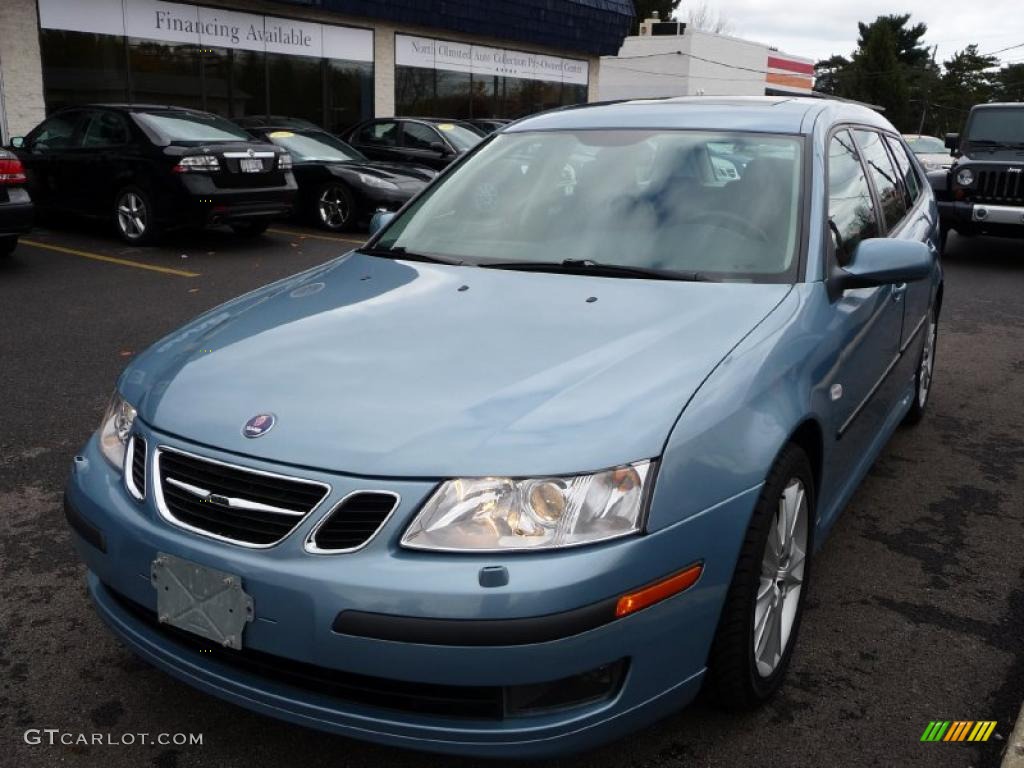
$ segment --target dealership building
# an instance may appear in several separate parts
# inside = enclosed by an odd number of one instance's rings
[[[596,100],[600,56],[617,52],[632,23],[632,0],[243,0],[219,0],[199,4],[158,0],[0,0],[0,139],[25,134],[51,110],[73,103],[118,102],[179,105],[208,110],[229,117],[270,114],[304,118],[337,132],[362,119],[399,114],[452,117],[516,117],[547,108]]]

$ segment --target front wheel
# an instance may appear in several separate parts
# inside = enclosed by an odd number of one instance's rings
[[[318,189],[314,199],[313,219],[318,225],[332,232],[342,232],[351,228],[355,219],[355,200],[349,188],[343,184],[336,182],[328,182]]]
[[[236,223],[230,225],[232,230],[236,235],[244,237],[255,237],[263,234],[269,226],[270,221],[262,220],[260,221],[249,221]]]
[[[708,684],[715,700],[726,709],[748,709],[767,701],[781,687],[791,658],[801,618],[810,569],[815,513],[815,489],[809,461],[803,450],[790,443],[782,450],[766,480],[743,542],[732,581],[726,596],[709,660]]]
[[[937,348],[938,324],[934,306],[929,311],[923,330],[926,335],[915,377],[914,399],[904,420],[905,424],[911,425],[919,423],[923,418],[933,386],[935,360]]]
[[[115,227],[121,239],[132,245],[141,245],[152,242],[158,234],[154,208],[150,198],[144,191],[136,187],[125,187],[116,194],[113,215]]]

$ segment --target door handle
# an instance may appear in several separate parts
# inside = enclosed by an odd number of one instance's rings
[[[893,300],[897,302],[901,301],[908,288],[907,283],[902,283],[893,286]]]

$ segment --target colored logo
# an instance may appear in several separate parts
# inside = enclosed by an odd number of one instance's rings
[[[926,742],[948,741],[955,742],[986,742],[992,734],[997,723],[996,721],[930,721],[919,741]]]
[[[242,434],[248,438],[257,438],[262,436],[271,430],[276,423],[276,415],[268,413],[254,416],[246,422],[242,430]]]

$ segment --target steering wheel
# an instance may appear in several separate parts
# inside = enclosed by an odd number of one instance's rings
[[[706,223],[721,229],[735,229],[742,230],[749,238],[768,243],[771,238],[763,228],[734,213],[727,211],[717,210],[686,217],[686,219]]]

